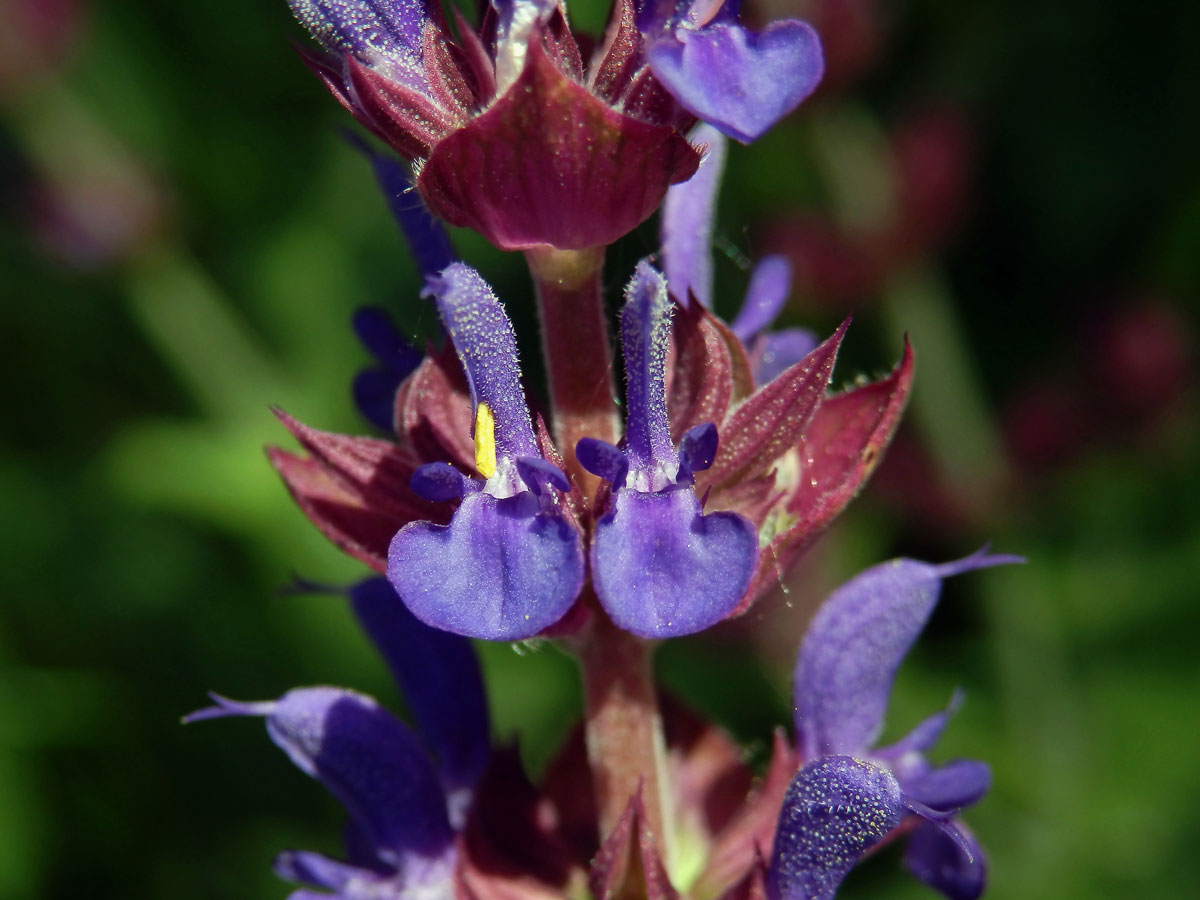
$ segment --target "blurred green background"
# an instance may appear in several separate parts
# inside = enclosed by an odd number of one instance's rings
[[[829,48],[830,80],[818,98],[756,146],[732,150],[718,237],[720,310],[730,315],[745,284],[744,257],[782,249],[798,267],[789,322],[827,331],[851,308],[857,314],[837,380],[890,368],[908,331],[918,351],[917,385],[905,430],[870,488],[793,577],[789,590],[724,632],[670,645],[659,656],[664,681],[761,755],[773,725],[788,721],[788,667],[813,602],[860,568],[898,553],[947,560],[988,541],[1030,564],[956,580],[897,684],[888,734],[900,734],[963,685],[969,696],[939,752],[991,760],[996,789],[968,818],[992,853],[992,898],[1198,897],[1200,878],[1189,856],[1200,827],[1200,670],[1196,667],[1200,546],[1195,363],[1200,266],[1199,4],[1158,0],[1133,7],[1072,0],[961,3],[773,0],[753,13],[812,16]],[[210,689],[253,700],[305,683],[346,684],[399,704],[385,673],[337,599],[279,594],[294,575],[342,583],[361,575],[296,512],[260,452],[265,442],[287,442],[269,403],[329,430],[366,431],[349,402],[348,381],[365,359],[347,325],[355,306],[382,303],[413,337],[435,327],[411,264],[362,161],[336,134],[349,120],[300,64],[287,41],[302,37],[282,0],[158,4],[147,0],[2,0],[0,46],[0,282],[3,286],[5,411],[0,461],[0,898],[283,898],[289,891],[268,870],[273,853],[291,846],[337,851],[340,814],[333,800],[289,765],[252,721],[179,726]],[[482,646],[498,735],[519,734],[530,766],[542,765],[578,711],[578,679],[570,659],[546,646]],[[457,233],[456,244],[512,304],[530,359],[537,350],[522,262]],[[852,875],[844,896],[925,896],[888,853]],[[614,289],[656,241],[648,226],[609,255]],[[595,0],[575,13],[577,25],[598,29],[604,10]]]

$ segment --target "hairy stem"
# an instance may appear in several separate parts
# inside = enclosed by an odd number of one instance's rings
[[[652,644],[617,628],[599,608],[594,623],[580,647],[579,656],[583,670],[586,710],[586,744],[596,795],[601,836],[607,835],[616,825],[633,795],[640,789],[648,826],[658,838],[663,858],[670,872],[672,843],[669,832],[670,816],[665,743],[651,666]]]
[[[595,494],[599,479],[579,467],[575,457],[575,444],[585,435],[616,443],[620,433],[615,396],[611,350],[601,281],[604,247],[573,251],[544,248],[526,251],[526,258],[535,283],[550,393],[554,438],[570,472],[590,500]]]

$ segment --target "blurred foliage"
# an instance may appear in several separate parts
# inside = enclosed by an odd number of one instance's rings
[[[355,306],[381,302],[417,338],[436,326],[365,165],[336,135],[348,123],[287,46],[299,34],[283,2],[182,4],[8,0],[0,80],[5,420],[0,446],[0,589],[0,898],[284,898],[268,862],[282,847],[336,848],[340,814],[334,802],[287,763],[252,722],[179,727],[209,688],[255,700],[303,683],[347,684],[400,706],[383,668],[336,599],[279,594],[294,575],[343,583],[360,574],[302,520],[258,449],[285,438],[267,408],[274,403],[325,429],[361,430],[348,398],[348,381],[363,358],[346,325]],[[670,644],[659,656],[664,680],[690,703],[726,724],[758,757],[789,714],[788,667],[807,614],[827,588],[894,552],[949,559],[986,540],[1031,562],[956,581],[897,685],[889,730],[897,735],[964,685],[970,698],[943,741],[944,753],[992,760],[996,789],[969,818],[992,852],[993,898],[1197,897],[1200,877],[1185,860],[1200,810],[1196,560],[1200,553],[1194,329],[1200,292],[1199,57],[1192,50],[1200,5],[1159,0],[1133,8],[1073,1],[956,4],[917,0],[879,6],[886,38],[873,67],[853,89],[824,95],[753,148],[733,150],[722,208],[721,296],[736,297],[746,281],[737,259],[768,244],[758,224],[798,206],[851,221],[877,183],[873,148],[905,111],[931,101],[955,104],[971,124],[974,161],[966,212],[946,244],[887,272],[862,298],[839,380],[887,368],[906,329],[919,350],[918,386],[908,429],[874,484],[775,601],[720,633]],[[545,762],[579,708],[574,664],[551,646],[482,646],[498,736],[518,735],[531,767]],[[1141,370],[1088,336],[1152,299],[1172,310],[1175,344],[1156,331],[1132,350],[1134,363],[1179,355],[1176,380],[1114,400]],[[457,246],[512,303],[529,357],[537,350],[522,263],[457,233]],[[844,895],[922,896],[889,853],[853,874]],[[655,241],[648,226],[610,254],[614,287]],[[844,311],[800,293],[788,319],[827,329]],[[1040,418],[1023,405],[1029,385],[1044,382],[1065,401]],[[578,20],[603,21],[596,2]]]

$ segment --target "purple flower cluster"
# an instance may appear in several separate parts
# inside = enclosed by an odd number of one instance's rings
[[[791,291],[787,262],[770,256],[755,266],[740,313],[728,324],[712,314],[712,220],[729,137],[751,142],[813,91],[823,68],[817,36],[803,23],[783,20],[755,33],[738,22],[735,2],[616,0],[607,32],[586,61],[561,4],[545,0],[492,0],[476,26],[421,0],[290,0],[294,11],[325,51],[304,54],[313,70],[364,126],[406,160],[361,145],[421,268],[446,336],[444,348],[419,354],[379,310],[359,311],[353,326],[376,362],[353,382],[358,407],[388,438],[334,435],[277,412],[304,452],[270,449],[269,457],[301,509],[333,543],[379,573],[345,594],[408,699],[415,731],[363,695],[329,686],[299,689],[262,704],[222,699],[189,717],[263,716],[272,741],[338,798],[349,814],[345,861],[299,850],[281,853],[275,868],[310,898],[516,900],[631,894],[661,900],[814,900],[832,897],[849,869],[878,846],[904,836],[909,870],[955,900],[973,900],[985,886],[983,851],[957,816],[988,790],[987,765],[967,759],[936,765],[927,758],[953,710],[937,713],[892,746],[876,747],[894,674],[935,607],[943,578],[1014,560],[982,553],[942,566],[901,559],[867,570],[832,594],[811,623],[795,664],[795,743],[778,734],[771,768],[757,781],[722,731],[658,696],[648,659],[655,641],[696,633],[742,613],[771,590],[864,485],[895,430],[913,379],[911,348],[888,377],[830,394],[834,365],[848,322],[823,341],[803,329],[771,330]],[[513,750],[492,745],[481,675],[468,638],[513,641],[552,637],[581,658],[588,704],[584,723],[537,785],[528,782]],[[512,322],[481,273],[457,260],[438,219],[477,229],[502,249],[525,249],[537,290],[550,383],[546,408],[526,388]],[[618,332],[625,387],[619,415],[600,279],[603,250],[661,207],[662,254],[639,261],[625,287]],[[680,871],[681,843],[697,864]]]

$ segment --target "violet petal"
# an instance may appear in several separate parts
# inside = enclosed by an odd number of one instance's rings
[[[287,850],[278,854],[274,860],[273,867],[277,875],[285,880],[324,888],[334,891],[340,891],[355,879],[374,880],[376,874],[344,862],[330,858],[316,852]]]
[[[933,565],[909,559],[898,559],[868,569],[835,591],[820,608],[806,632],[795,670],[793,699],[798,742],[803,758],[839,753],[862,754],[878,737],[895,673],[935,607],[943,578],[980,568],[1020,561],[1012,556],[987,556],[986,548],[971,556],[946,565]]]
[[[941,736],[950,719],[962,704],[964,695],[961,689],[956,689],[946,708],[924,719],[905,736],[887,747],[875,750],[872,755],[877,758],[894,760],[911,753],[923,753],[933,748]]]
[[[761,335],[756,340],[752,351],[755,383],[761,385],[772,381],[779,375],[810,354],[819,345],[819,338],[815,333],[803,328],[790,328]]]
[[[770,900],[829,900],[854,864],[901,822],[902,814],[899,785],[888,770],[850,757],[830,756],[818,758],[801,769],[785,792],[767,883],[767,895]]]
[[[435,462],[420,466],[414,472],[410,480],[410,486],[413,492],[422,498],[431,502],[449,502],[461,498],[468,490],[467,485],[468,479],[451,464],[443,462]]]
[[[515,335],[501,304],[479,273],[463,263],[453,263],[436,276],[428,279],[425,294],[435,298],[441,317],[465,370],[474,405],[486,403],[494,415],[496,451],[500,457],[539,456],[522,386]]]
[[[751,339],[771,326],[782,310],[791,291],[792,275],[791,263],[783,255],[771,255],[761,259],[754,268],[742,306],[729,328],[745,343],[749,343]]]
[[[652,469],[674,461],[676,454],[670,436],[666,404],[665,371],[670,333],[671,304],[665,278],[646,261],[642,259],[626,289],[626,302],[621,314],[621,340],[627,379],[625,444],[633,470]]]
[[[187,721],[226,716],[265,716],[268,734],[300,770],[317,779],[341,802],[379,859],[398,868],[407,864],[428,864],[443,858],[452,848],[454,836],[447,818],[445,798],[430,760],[414,734],[395,717],[366,696],[338,688],[318,687],[292,690],[276,701],[263,703],[239,703],[213,695],[218,705],[192,714]]]
[[[596,524],[591,553],[593,579],[600,602],[618,626],[646,638],[665,638],[698,632],[725,618],[738,604],[750,580],[757,554],[757,535],[749,522],[734,513],[701,514],[699,501],[689,486],[657,493],[645,493],[626,489],[615,493],[612,509]]]
[[[608,481],[616,489],[624,487],[629,468],[628,460],[624,452],[614,445],[596,438],[584,437],[576,444],[576,460],[589,472]]]
[[[671,293],[685,308],[693,295],[702,306],[711,307],[713,286],[712,242],[716,203],[727,151],[727,140],[719,131],[702,123],[688,136],[694,147],[707,146],[698,171],[688,180],[672,186],[667,191],[661,214],[661,235],[664,270]]]
[[[647,54],[653,74],[683,107],[724,133],[746,144],[754,141],[813,92],[823,73],[823,58],[817,34],[807,25],[795,20],[775,21],[759,34],[736,24],[717,22],[694,31],[684,25],[676,28],[673,35],[654,41]]]
[[[399,227],[420,272],[426,277],[435,275],[457,259],[444,226],[432,216],[414,185],[410,168],[388,153],[378,151],[355,133],[347,131],[345,135],[348,141],[369,160],[392,217]]]
[[[335,53],[351,53],[361,57],[376,53],[389,54],[406,52],[415,56],[419,54],[421,34],[426,20],[426,4],[421,0],[390,0],[384,3],[376,3],[365,0],[289,0],[289,5],[298,20],[326,50]]]
[[[467,495],[447,527],[416,521],[401,529],[390,543],[387,577],[413,614],[430,626],[466,636],[494,640],[517,640],[530,637],[557,621],[567,612],[582,586],[584,566],[579,534],[556,509],[542,510],[538,498],[525,491],[501,500],[483,492]]]
[[[958,810],[973,804],[983,797],[991,786],[991,771],[987,764],[978,760],[959,759],[928,770],[914,777],[903,779],[903,787],[906,795],[936,811]]]
[[[944,825],[930,822],[923,822],[909,838],[904,856],[904,863],[914,876],[953,900],[976,900],[983,892],[987,878],[986,856],[973,834],[960,822],[954,820]],[[956,829],[958,840],[946,833],[946,829]],[[964,842],[969,851],[964,850]]]
[[[470,641],[460,636],[431,628],[412,616],[385,578],[370,578],[350,589],[351,602],[356,616],[386,662],[407,703],[419,731],[439,763],[443,782],[448,792],[473,787],[485,769],[490,755],[489,718],[480,665]]]

